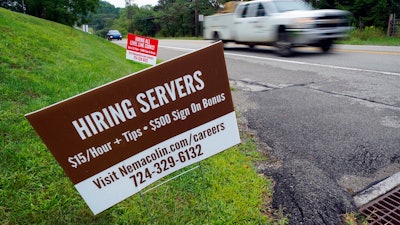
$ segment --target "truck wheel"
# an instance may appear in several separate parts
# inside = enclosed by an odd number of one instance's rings
[[[292,51],[292,43],[290,42],[288,33],[283,30],[280,30],[278,34],[278,41],[276,42],[277,52],[280,56],[285,57],[291,56],[293,52]]]
[[[217,42],[221,40],[219,36],[218,32],[215,32],[213,36],[214,43],[215,42]]]
[[[322,51],[325,53],[329,52],[329,50],[330,50],[332,46],[332,41],[330,40],[325,41],[321,42],[321,46],[320,46]]]

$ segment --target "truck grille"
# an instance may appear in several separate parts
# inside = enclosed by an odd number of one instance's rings
[[[316,27],[319,28],[327,28],[338,27],[342,27],[349,26],[349,21],[346,16],[323,16],[325,17],[320,17],[316,19]]]

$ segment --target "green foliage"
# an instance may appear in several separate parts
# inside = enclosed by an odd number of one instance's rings
[[[0,148],[0,224],[147,224],[151,221],[140,195],[133,196],[97,216],[93,215],[51,154],[24,117],[25,114],[44,107],[139,70],[143,70],[146,66],[125,59],[125,49],[98,37],[55,23],[0,8]],[[250,140],[244,137],[243,144],[202,162],[202,173],[199,168],[183,176],[145,194],[144,198],[157,224],[206,224],[208,220],[212,224],[286,224],[286,219],[282,217],[266,217],[272,215],[269,204],[272,193],[272,186],[269,180],[257,174],[251,163],[254,158],[260,158],[255,150],[256,145]]]
[[[343,214],[343,219],[344,225],[367,225],[369,224],[367,218],[366,218],[360,214],[359,214],[352,212],[353,213],[348,213],[344,215]]]
[[[319,8],[334,8],[346,10],[350,11],[353,15],[353,21],[355,27],[363,29],[364,27],[371,26],[379,27],[385,29],[387,28],[388,19],[390,14],[395,13],[400,14],[400,1],[396,0],[353,0],[355,1],[347,0],[307,0],[307,2],[311,3],[314,7]]]
[[[180,37],[189,36],[194,36],[194,15],[193,18],[191,12],[193,9],[192,3],[185,0],[178,0],[174,1],[170,1],[162,6],[162,10],[157,12],[155,23],[160,24],[160,30],[159,32],[161,36],[167,36],[171,37],[182,36]]]
[[[387,37],[385,32],[384,32],[382,28],[372,26],[368,26],[363,29],[355,29],[351,31],[348,39],[340,41],[339,43],[345,44],[366,45],[377,45],[396,46],[400,46],[400,38],[396,37]]]
[[[208,15],[215,13],[221,5],[231,0],[159,0],[157,5],[153,7],[149,6],[139,7],[135,4],[129,7],[123,8],[116,8],[109,3],[102,0],[79,0],[75,1],[65,0],[25,0],[26,10],[28,14],[69,25],[80,24],[88,22],[97,36],[104,37],[107,31],[111,29],[116,29],[121,31],[125,35],[129,32],[149,36],[178,37],[188,37],[197,35],[200,25],[196,24],[195,15],[196,6],[199,14]],[[369,26],[379,27],[385,29],[387,28],[389,15],[393,13],[400,15],[400,1],[394,0],[305,0],[317,8],[333,8],[347,10],[352,13],[352,25],[362,29]],[[8,0],[0,0],[0,7],[4,7],[13,10],[23,12],[22,4],[18,1]],[[96,13],[89,13],[96,11]]]
[[[272,184],[262,176],[257,175],[251,163],[252,156],[246,156],[246,152],[252,152],[253,155],[255,146],[251,140],[245,139],[243,144],[225,151],[198,164],[191,166],[192,171],[185,174],[171,181],[148,192],[147,191],[169,178],[183,172],[180,171],[159,182],[154,183],[152,186],[144,190],[143,200],[138,194],[113,207],[121,213],[119,218],[115,218],[114,223],[119,224],[125,221],[132,221],[132,218],[136,218],[134,224],[149,224],[152,220],[157,224],[219,224],[223,225],[228,224],[283,224],[287,223],[286,218],[276,219],[269,217],[260,212],[268,213],[270,210],[265,202],[270,201],[272,190],[271,191]],[[146,204],[148,206],[149,214],[146,210]],[[132,211],[126,212],[129,207]]]
[[[116,29],[120,31],[125,35],[129,32],[141,35],[148,36],[181,37],[188,37],[196,35],[195,15],[196,1],[178,0],[174,1],[168,0],[164,1],[159,1],[158,5],[154,7],[150,5],[139,7],[135,4],[121,9],[111,10],[115,7],[106,2],[100,1],[100,6],[96,13],[90,14],[90,26],[94,28],[96,35],[103,37],[108,29]],[[219,4],[217,1],[197,0],[197,6],[199,14],[208,15],[214,13]],[[198,24],[198,31],[200,28],[200,24]]]
[[[368,26],[363,29],[357,29],[352,32],[351,35],[352,38],[363,40],[363,41],[368,40],[386,37],[382,28],[372,26]]]
[[[185,0],[167,0],[163,1],[159,1],[159,5],[155,7],[156,13],[155,19],[155,23],[159,25],[160,29],[157,36],[176,37],[187,37],[196,35],[196,27],[197,25],[199,30],[199,24],[195,24],[195,8],[197,7],[199,14],[207,15],[211,14],[215,12],[215,2],[206,0],[189,1]]]
[[[96,12],[94,13],[89,13],[88,20],[89,21],[88,25],[94,30],[94,34],[95,34],[101,37],[105,37],[108,30],[112,29],[112,27],[116,22],[119,17],[119,13],[120,9],[116,8],[111,4],[107,2],[103,1],[100,1],[99,6],[96,10]],[[121,32],[123,31],[119,29]]]
[[[189,37],[197,35],[196,30],[195,9],[197,5],[198,14],[209,15],[215,13],[219,7],[229,0],[194,0],[190,1],[184,0],[160,0],[156,6],[151,6],[139,7],[134,4],[130,7],[121,9],[117,20],[115,12],[106,14],[99,11],[99,15],[92,16],[93,20],[92,24],[101,24],[101,26],[95,26],[95,30],[96,34],[103,37],[108,29],[117,29],[125,34],[129,32],[147,36],[176,37]],[[351,20],[353,26],[363,29],[365,27],[373,26],[386,29],[388,20],[389,14],[394,13],[400,14],[400,2],[396,0],[321,0],[305,0],[317,8],[335,8],[349,11],[352,13]],[[100,7],[111,7],[109,5],[100,4]],[[201,29],[198,23],[197,32]]]
[[[389,6],[387,0],[375,1],[377,0],[356,0],[353,5],[351,9],[353,13],[356,20],[356,26],[360,28],[364,28],[366,26],[370,26],[374,25],[378,27],[382,27],[387,26],[387,21],[390,13]]]
[[[24,4],[27,14],[53,21],[67,25],[71,26],[75,25],[79,25],[83,24],[87,22],[87,17],[89,12],[94,12],[99,3],[99,0],[76,0],[72,1],[68,0],[56,0],[58,1],[50,0],[24,0]]]
[[[128,17],[128,10],[127,8],[123,8],[119,10],[119,17],[115,20],[113,21],[115,22],[109,25],[107,30],[110,29],[115,29],[120,31],[124,35],[126,35],[129,31],[129,30],[132,26],[132,19]]]
[[[6,8],[9,9],[13,11],[22,12],[24,11],[24,6],[23,8],[22,2],[17,1],[13,0],[0,0],[0,7]]]
[[[133,5],[127,7],[120,10],[120,15],[118,19],[114,24],[114,28],[119,30],[124,33],[133,33],[145,36],[154,36],[157,30],[157,26],[154,22],[155,11],[154,11],[152,6],[150,5],[143,6],[139,8],[137,5]]]
[[[157,26],[154,19],[156,13],[155,12],[151,6],[144,6],[139,9],[140,8],[136,8],[135,12],[132,19],[133,23],[134,33],[145,36],[150,36],[154,37],[156,33],[157,29]]]

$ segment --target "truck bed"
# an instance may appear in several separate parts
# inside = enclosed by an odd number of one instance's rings
[[[205,17],[204,22],[204,34],[203,34],[205,39],[215,39],[214,35],[215,31],[218,31],[219,37],[217,38],[225,40],[231,40],[232,38],[232,26],[234,14],[232,13],[219,13],[209,16]]]

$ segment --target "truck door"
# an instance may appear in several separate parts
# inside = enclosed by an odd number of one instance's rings
[[[235,27],[236,35],[236,40],[246,42],[266,42],[270,41],[271,37],[271,33],[273,33],[272,29],[272,25],[269,20],[267,10],[262,2],[250,2],[250,3],[243,5],[242,9],[239,8],[237,12],[236,18],[234,23]]]

